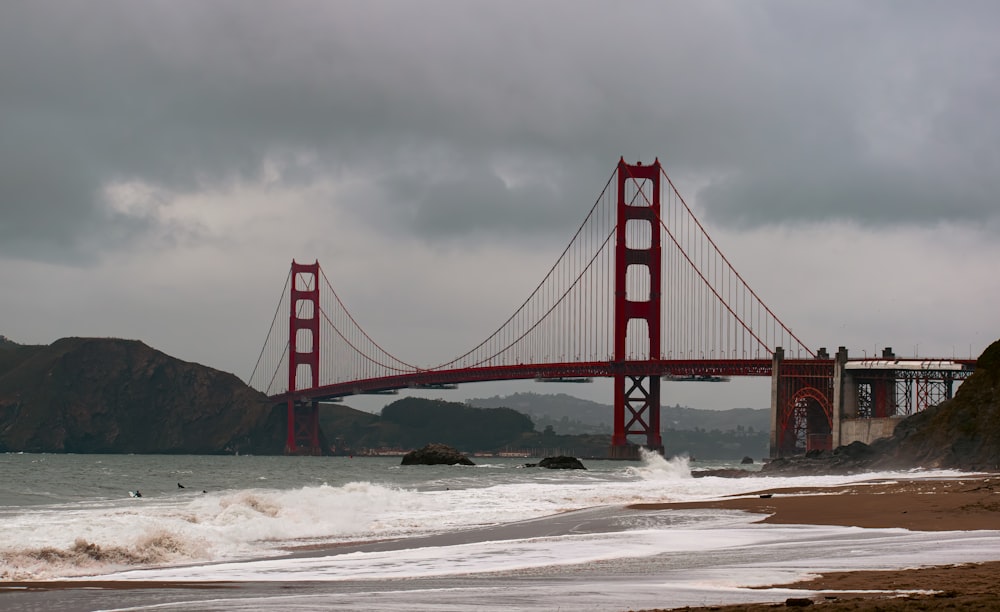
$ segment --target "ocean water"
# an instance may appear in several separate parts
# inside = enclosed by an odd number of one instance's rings
[[[79,455],[0,454],[0,583],[25,580],[115,580],[138,586],[122,590],[66,590],[32,593],[0,590],[0,609],[107,610],[180,610],[337,609],[444,610],[477,608],[513,610],[619,610],[783,599],[800,593],[784,590],[752,590],[747,587],[789,582],[818,571],[898,567],[1000,559],[1000,532],[911,532],[906,530],[757,524],[758,516],[723,510],[639,511],[623,508],[630,503],[707,499],[777,487],[838,484],[874,478],[955,476],[953,471],[797,478],[692,478],[692,469],[730,467],[645,456],[641,462],[586,461],[588,471],[555,471],[523,467],[526,459],[477,459],[478,466],[400,466],[399,458]],[[176,583],[227,584],[227,589],[155,588]]]

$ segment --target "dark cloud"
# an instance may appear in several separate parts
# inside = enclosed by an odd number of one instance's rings
[[[0,257],[84,262],[152,237],[199,236],[197,228],[166,225],[147,209],[119,210],[108,206],[103,191],[112,182],[140,181],[170,193],[190,193],[257,176],[268,159],[284,159],[282,181],[308,183],[322,177],[371,176],[365,205],[341,204],[401,231],[417,232],[432,240],[546,232],[567,233],[589,207],[618,157],[650,160],[658,154],[676,176],[710,177],[698,201],[716,221],[751,225],[847,218],[866,223],[931,223],[954,218],[976,223],[995,215],[1000,182],[999,47],[993,29],[1000,10],[990,3],[968,3],[961,10],[939,3],[628,3],[547,3],[527,5],[446,2],[382,3],[12,2],[0,8]],[[504,174],[514,164],[518,181]]]

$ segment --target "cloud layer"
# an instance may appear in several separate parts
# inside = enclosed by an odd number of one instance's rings
[[[739,3],[471,2],[106,2],[6,2],[0,9],[0,234],[2,333],[24,342],[48,342],[61,335],[123,335],[244,375],[271,310],[290,258],[321,259],[341,293],[371,317],[371,331],[419,362],[428,341],[456,353],[484,336],[520,302],[582,219],[621,155],[630,161],[659,158],[723,247],[782,314],[828,344],[910,343],[926,333],[936,351],[953,344],[981,348],[998,334],[995,314],[980,305],[998,302],[1000,289],[992,278],[993,235],[1000,226],[1000,45],[994,36],[1000,5],[965,1],[961,9],[935,2]],[[490,298],[475,317],[455,323],[458,284]],[[398,295],[404,295],[415,324],[398,323]]]

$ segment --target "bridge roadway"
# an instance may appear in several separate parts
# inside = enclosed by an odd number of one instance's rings
[[[320,401],[360,394],[370,394],[395,390],[467,383],[509,380],[610,377],[620,374],[632,376],[673,376],[677,377],[700,376],[727,377],[741,376],[754,377],[771,377],[773,361],[768,359],[704,359],[628,361],[624,363],[598,362],[531,364],[438,370],[429,369],[410,373],[338,383],[271,396],[276,403],[290,400],[303,401]],[[784,364],[805,363],[813,364],[826,363],[832,367],[832,359],[785,359]]]

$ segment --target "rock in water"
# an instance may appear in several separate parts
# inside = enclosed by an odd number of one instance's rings
[[[579,459],[569,456],[556,456],[554,457],[548,457],[544,458],[538,463],[538,467],[542,467],[550,469],[580,469],[587,470]]]
[[[695,470],[691,472],[691,476],[695,478],[711,477],[728,478],[743,478],[755,475],[756,473],[752,471],[740,469],[727,469],[723,468],[721,469]]]
[[[402,459],[401,465],[475,465],[470,459],[460,452],[453,448],[447,445],[439,443],[431,443],[420,449],[407,453]]]
[[[754,462],[753,458],[749,456],[744,456],[742,460],[741,459],[741,464],[746,465],[753,464]]]

